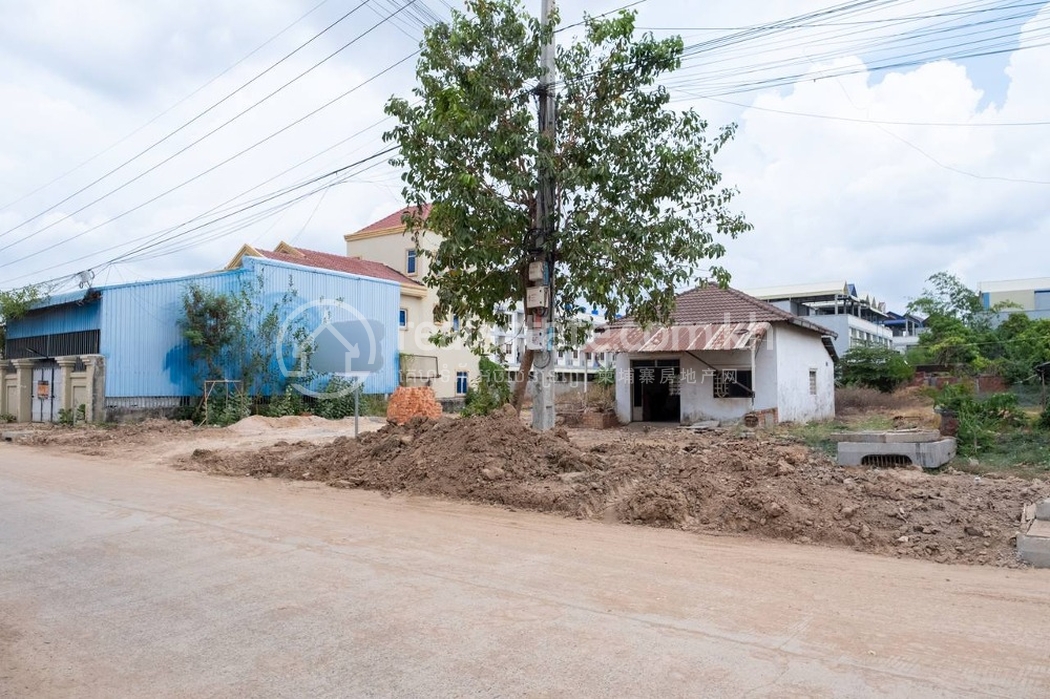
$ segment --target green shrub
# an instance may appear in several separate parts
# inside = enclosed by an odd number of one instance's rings
[[[960,453],[966,456],[973,456],[992,445],[1000,434],[1025,426],[1028,422],[1026,414],[1018,407],[1016,394],[1008,393],[994,394],[983,400],[975,397],[969,384],[953,384],[945,387],[936,397],[935,406],[942,411],[953,414],[958,421],[958,444]]]
[[[10,414],[0,414],[0,423],[14,423],[18,419],[14,415]]]
[[[1047,405],[1043,410],[1037,420],[1037,425],[1041,428],[1050,430],[1050,405]]]
[[[345,418],[354,415],[354,407],[355,397],[361,391],[361,385],[337,376],[331,378],[322,394],[318,399],[316,409],[316,414],[326,419],[336,420]]]
[[[470,386],[465,397],[465,406],[462,412],[463,416],[488,415],[511,401],[512,395],[505,368],[498,363],[486,357],[481,357],[479,361],[479,377],[475,386]]]
[[[73,426],[75,423],[75,415],[74,410],[63,408],[58,411],[58,424],[65,426]]]
[[[875,346],[858,346],[850,349],[842,357],[837,368],[842,385],[872,388],[885,393],[890,393],[909,381],[914,375],[914,369],[901,354],[887,347]]]
[[[304,414],[307,410],[302,394],[290,387],[286,387],[284,393],[272,399],[269,405],[267,412],[268,416],[273,417],[277,417],[296,416]]]

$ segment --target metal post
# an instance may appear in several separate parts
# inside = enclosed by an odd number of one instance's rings
[[[362,386],[360,385],[355,389],[354,396],[354,430],[355,438],[357,438],[359,434],[359,399]]]
[[[542,249],[542,259],[546,269],[544,283],[547,289],[547,307],[534,316],[533,325],[545,329],[545,349],[541,351],[541,360],[535,363],[537,380],[534,393],[532,417],[533,428],[540,431],[553,429],[555,421],[554,389],[555,359],[554,329],[555,325],[555,221],[554,216],[556,193],[554,176],[549,163],[541,158],[538,164],[538,183],[534,225],[534,249]],[[553,155],[556,121],[554,92],[555,64],[555,52],[554,37],[552,32],[542,48],[541,56],[543,75],[537,88],[539,140],[548,155]],[[541,25],[546,27],[555,7],[555,0],[541,0]]]

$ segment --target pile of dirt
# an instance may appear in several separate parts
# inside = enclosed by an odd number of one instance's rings
[[[440,496],[638,524],[712,532],[741,533],[791,541],[851,547],[863,551],[948,562],[1017,565],[1013,542],[1022,505],[1050,495],[1048,482],[903,470],[848,469],[788,438],[670,432],[657,438],[626,435],[584,448],[571,442],[565,430],[542,434],[531,431],[509,410],[486,418],[413,420],[402,426],[389,425],[357,440],[341,438],[330,444],[284,443],[252,452],[196,451],[181,467],[233,475],[269,476],[324,481],[333,486]]]
[[[325,481],[336,487],[361,488],[463,498],[516,507],[575,514],[582,510],[581,490],[600,487],[608,478],[602,459],[572,446],[563,430],[556,434],[539,434],[527,428],[510,408],[494,417],[461,419],[446,416],[436,421],[415,418],[402,425],[389,425],[355,439],[342,437],[329,444],[282,443],[256,451],[235,453],[197,449],[183,466],[222,474],[281,477]]]
[[[17,440],[21,444],[66,448],[88,455],[102,455],[109,452],[105,448],[154,443],[159,439],[169,438],[176,439],[196,429],[192,421],[176,421],[164,419],[148,419],[140,422],[99,425],[89,423],[76,425],[72,427],[55,424],[35,425]]]
[[[311,415],[297,416],[268,417],[259,415],[252,415],[224,428],[230,432],[241,435],[250,435],[263,434],[272,430],[291,429],[325,426],[330,422],[323,418]]]

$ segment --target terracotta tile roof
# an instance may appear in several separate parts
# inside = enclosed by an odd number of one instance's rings
[[[641,353],[703,351],[729,351],[749,348],[769,332],[770,322],[751,322],[678,325],[667,328],[654,328],[646,329],[636,326],[621,326],[603,329],[585,348],[585,352],[637,352]]]
[[[298,248],[293,248],[298,254],[282,251],[259,251],[265,258],[322,269],[387,280],[414,286],[420,286],[418,282],[402,274],[396,270],[382,263],[353,257]]]
[[[812,322],[735,289],[715,286],[704,286],[681,293],[676,298],[676,307],[672,322],[673,326],[766,322],[789,322],[799,327],[833,337],[835,333]],[[610,327],[634,325],[633,321],[628,317],[610,323]]]
[[[405,207],[351,234],[351,236],[398,228],[403,228],[402,220],[404,215],[412,211],[415,207]],[[429,215],[431,208],[431,204],[427,204],[420,208],[424,219]]]

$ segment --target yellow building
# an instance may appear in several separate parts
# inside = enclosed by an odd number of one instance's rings
[[[478,376],[478,357],[460,342],[448,347],[436,347],[429,339],[434,332],[454,328],[457,319],[435,324],[433,312],[438,300],[436,291],[420,284],[426,273],[427,259],[418,254],[416,243],[401,220],[407,209],[402,209],[355,232],[344,235],[348,257],[375,261],[388,266],[416,282],[418,286],[402,285],[399,325],[399,348],[402,353],[402,375],[406,385],[431,385],[440,401],[464,396],[468,385]],[[424,233],[419,242],[420,247],[435,249],[439,241],[435,235]]]

